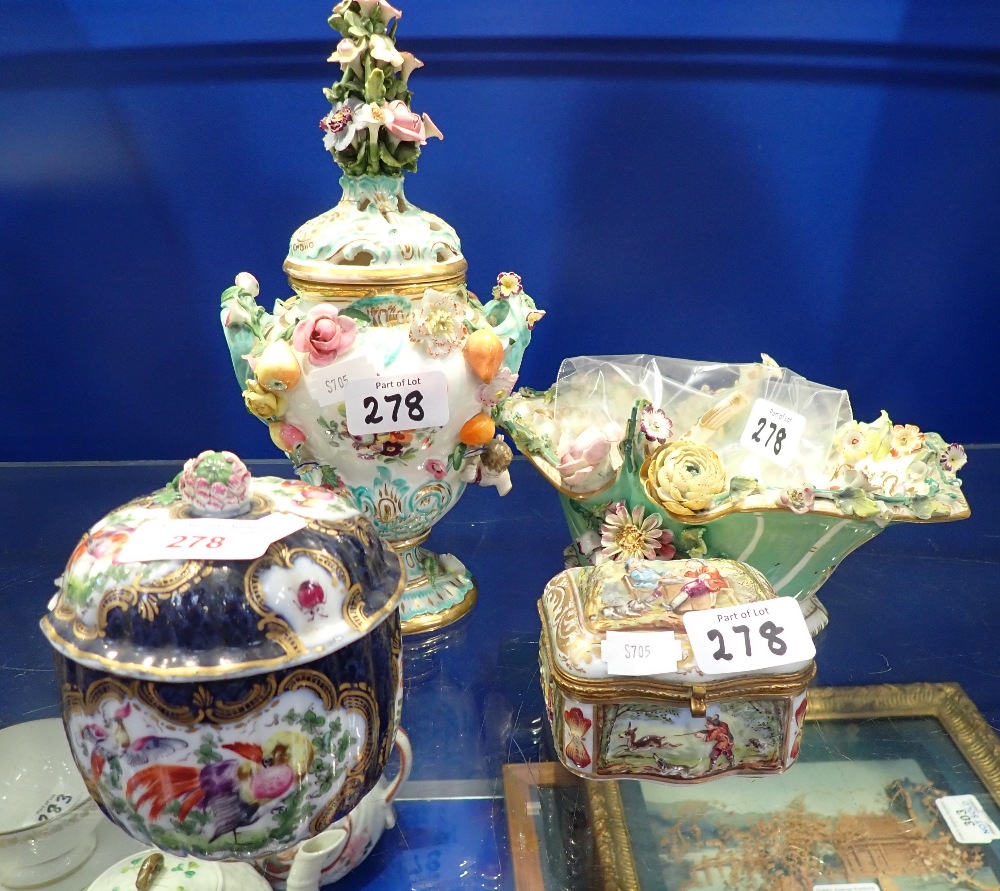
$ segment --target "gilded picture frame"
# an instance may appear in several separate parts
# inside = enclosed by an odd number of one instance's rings
[[[627,891],[683,891],[694,888],[767,889],[782,891],[838,883],[896,891],[917,880],[928,891],[944,888],[1000,888],[1000,840],[987,844],[958,844],[935,807],[938,797],[975,794],[987,818],[1000,825],[1000,739],[957,684],[913,684],[812,689],[801,761],[783,776],[757,779],[735,778],[684,786],[649,783],[577,780],[557,765],[510,765],[504,771],[517,891],[542,891],[549,886],[540,853],[559,842],[542,838],[553,822],[539,819],[539,788],[578,783],[588,811],[588,842],[594,850],[592,875],[582,877],[580,886]],[[692,861],[706,866],[695,876]]]

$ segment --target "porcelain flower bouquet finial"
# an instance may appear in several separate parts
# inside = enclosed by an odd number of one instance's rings
[[[778,594],[797,597],[814,633],[826,624],[828,614],[814,595],[842,558],[890,523],[963,519],[970,513],[957,475],[967,460],[963,447],[911,425],[894,425],[885,411],[871,424],[854,420],[846,392],[810,382],[765,356],[760,363],[724,364],[644,356],[568,358],[555,385],[545,392],[523,389],[502,404],[501,425],[560,493],[574,543],[567,550],[567,565],[596,564],[609,560],[724,557],[746,562],[763,572]]]
[[[362,176],[399,175],[403,170],[416,172],[420,148],[431,137],[444,138],[428,114],[417,115],[410,108],[412,93],[408,87],[410,74],[424,64],[410,53],[397,51],[394,39],[397,25],[402,13],[384,0],[344,0],[334,7],[328,23],[343,36],[328,61],[339,64],[342,72],[341,80],[323,91],[333,108],[320,122],[324,144],[347,175]]]
[[[427,632],[456,620],[473,605],[477,592],[471,576],[457,557],[433,553],[422,546],[432,527],[454,504],[470,481],[508,491],[511,451],[496,431],[497,406],[511,393],[533,326],[542,316],[516,273],[501,272],[485,305],[466,286],[467,266],[456,231],[440,218],[411,204],[403,192],[404,172],[415,172],[422,144],[441,133],[428,116],[411,111],[410,75],[423,63],[394,44],[400,11],[384,0],[346,0],[335,6],[329,22],[342,36],[329,60],[340,66],[340,80],[324,91],[331,108],[321,121],[323,144],[344,172],[340,203],[300,226],[292,236],[284,268],[294,293],[267,312],[257,304],[259,287],[254,276],[242,272],[222,296],[222,322],[247,410],[267,424],[272,441],[291,459],[299,476],[311,483],[344,488],[404,561],[408,581],[401,608],[404,633]]]

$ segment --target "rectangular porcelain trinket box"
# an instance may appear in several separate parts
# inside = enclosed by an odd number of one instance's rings
[[[762,775],[780,773],[797,758],[807,699],[806,688],[816,672],[814,659],[747,673],[706,675],[698,669],[684,627],[684,612],[756,603],[777,597],[763,576],[750,566],[726,559],[703,560],[606,562],[597,566],[565,570],[549,582],[538,605],[543,625],[540,646],[541,683],[559,759],[572,772],[590,779],[635,778],[677,783],[703,781],[733,774]],[[648,631],[672,630],[680,647],[676,672],[642,676],[610,675],[600,646],[609,631]]]

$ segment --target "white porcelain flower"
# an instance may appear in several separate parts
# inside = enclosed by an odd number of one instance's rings
[[[962,469],[967,462],[967,457],[963,446],[957,443],[953,443],[940,455],[940,461],[944,469],[949,472],[955,473]]]
[[[587,486],[594,488],[601,487],[608,477],[608,471],[612,470],[607,460],[612,454],[621,434],[620,428],[614,424],[609,424],[604,427],[590,426],[572,436],[562,436],[557,450],[558,462],[557,469],[565,486],[572,488]]]
[[[411,322],[409,336],[411,341],[422,345],[430,356],[444,356],[463,346],[468,336],[468,332],[465,322],[465,305],[453,294],[427,288],[418,304]]]
[[[387,25],[394,18],[398,19],[402,17],[402,12],[398,9],[394,8],[387,0],[357,0],[360,8],[360,12],[363,17],[367,18],[371,17],[372,13],[377,9],[383,25]]]
[[[672,421],[662,409],[648,405],[640,412],[640,428],[647,440],[651,442],[664,443],[672,436]]]
[[[358,42],[348,38],[344,38],[338,44],[335,50],[326,61],[339,63],[342,70],[346,70],[349,66],[358,77],[362,78],[364,74],[363,69],[362,55],[367,44],[367,39],[363,38]]]
[[[404,63],[404,59],[400,52],[396,49],[393,42],[384,36],[380,35],[373,35],[369,40],[369,46],[371,57],[377,61],[390,66],[397,71],[402,69]]]
[[[374,128],[374,138],[377,138],[377,131],[379,127],[383,127],[394,120],[394,115],[387,102],[381,105],[371,104],[359,104],[354,113],[355,120],[360,124],[368,127],[370,134]]]
[[[405,51],[400,53],[403,60],[402,66],[400,70],[402,80],[405,85],[410,74],[416,69],[424,67],[424,63],[411,53]]]
[[[481,384],[477,389],[477,397],[483,406],[491,408],[510,395],[519,376],[506,366],[502,366],[488,383]]]
[[[598,559],[625,560],[631,557],[653,559],[656,555],[663,531],[660,527],[660,516],[653,514],[646,516],[643,508],[637,505],[630,514],[623,502],[618,502],[610,506],[601,527],[601,552]]]
[[[790,488],[783,491],[780,495],[780,502],[785,506],[795,513],[802,514],[809,512],[812,508],[814,504],[814,492],[812,488],[808,486],[803,486],[799,488]]]
[[[325,131],[324,140],[324,146],[327,150],[343,151],[352,143],[358,127],[357,111],[362,103],[355,99],[348,99],[320,121],[320,127]]]
[[[867,453],[866,434],[861,425],[856,421],[851,421],[843,427],[838,437],[837,444],[843,459],[847,462],[852,464],[863,459]]]
[[[926,462],[918,460],[911,463],[907,469],[906,491],[908,495],[917,496],[925,496],[929,494],[930,487],[926,479],[930,468]]]

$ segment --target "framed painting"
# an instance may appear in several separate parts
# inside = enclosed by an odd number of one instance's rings
[[[593,855],[565,887],[669,891],[940,891],[1000,889],[1000,740],[960,687],[949,683],[812,689],[799,761],[785,774],[763,778],[735,777],[684,786],[632,781],[579,782],[586,805],[586,833],[580,836]],[[519,816],[507,802],[514,851],[514,824],[535,833],[538,870],[529,880],[525,864],[514,869],[518,890],[564,887],[547,881],[545,862],[559,862],[553,816],[544,820],[546,804],[523,778],[522,800],[536,802]],[[970,803],[983,836],[970,839],[955,822],[955,802]],[[573,782],[544,764],[546,777],[565,786]],[[541,765],[521,765],[536,772]],[[558,813],[556,800],[547,805]]]
[[[552,888],[561,891],[585,891],[593,886],[593,878],[599,871],[591,839],[587,797],[582,780],[569,772],[558,762],[503,765],[504,794],[516,891],[545,891]]]

